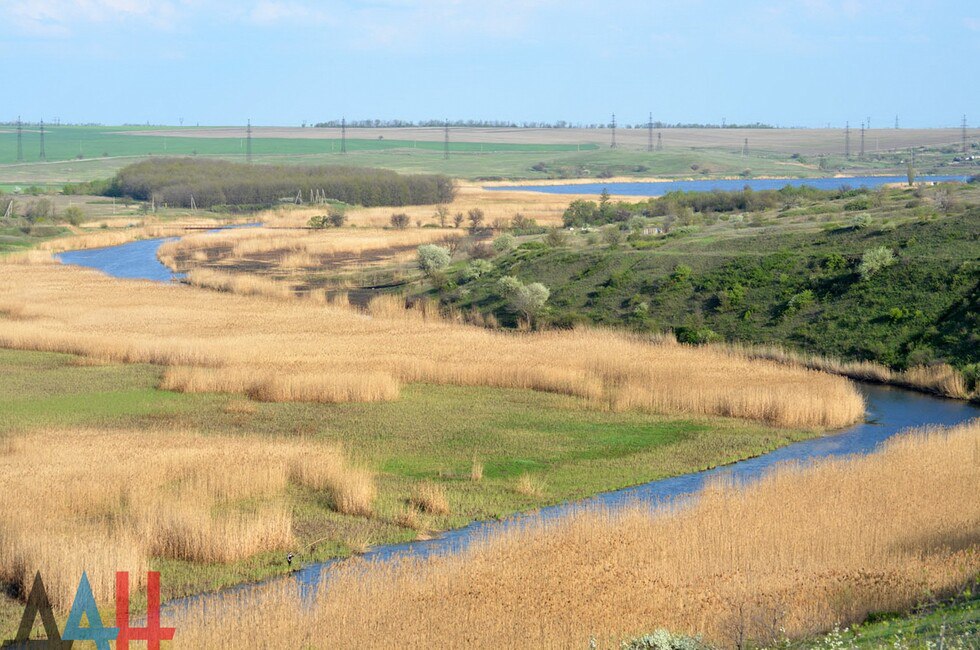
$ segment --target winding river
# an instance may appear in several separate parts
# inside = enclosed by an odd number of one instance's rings
[[[739,481],[752,480],[777,464],[789,462],[802,462],[833,456],[870,453],[885,440],[907,428],[928,425],[954,425],[980,416],[980,408],[968,403],[942,399],[886,386],[861,385],[868,404],[867,420],[844,431],[792,444],[763,455],[713,469],[655,481],[626,489],[604,493],[579,501],[568,502],[500,520],[476,522],[459,529],[447,531],[432,539],[377,547],[364,554],[365,559],[384,562],[399,556],[412,555],[418,557],[457,552],[474,541],[484,539],[487,535],[535,521],[554,521],[585,508],[621,506],[632,503],[656,504],[696,492],[712,477],[725,475]],[[156,259],[156,250],[166,239],[149,239],[106,248],[64,253],[58,256],[61,262],[95,268],[115,277],[171,281],[174,275]],[[312,594],[329,573],[323,571],[338,559],[306,566],[286,576],[272,579],[263,584],[282,580],[293,581],[304,594]],[[168,619],[190,604],[218,605],[225,596],[246,594],[256,585],[247,584],[217,592],[170,602],[165,608]]]

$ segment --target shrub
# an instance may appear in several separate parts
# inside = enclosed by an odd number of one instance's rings
[[[486,242],[476,242],[470,246],[468,253],[471,258],[476,259],[489,259],[495,256],[495,250],[493,246]]]
[[[706,326],[696,327],[697,328],[686,327],[679,328],[677,332],[677,340],[680,342],[695,345],[701,345],[721,340],[722,337],[716,332]]]
[[[872,198],[868,196],[862,196],[844,204],[844,211],[856,211],[867,210],[872,207]]]
[[[345,214],[342,210],[335,208],[331,208],[328,214],[328,220],[333,227],[342,227],[346,222],[347,218]]]
[[[786,312],[790,314],[795,313],[811,305],[815,302],[815,296],[812,290],[808,289],[794,295],[787,301]]]
[[[530,321],[539,313],[550,296],[550,290],[541,283],[533,283],[525,285],[519,280],[512,276],[505,276],[498,282],[497,287],[501,294],[508,302],[512,309],[520,313]]]
[[[84,214],[80,207],[72,205],[65,209],[62,215],[64,220],[68,223],[76,226],[81,224],[84,218]]]
[[[652,633],[622,644],[623,650],[701,650],[707,648],[700,639],[679,634],[673,634],[667,630],[659,629]]]
[[[847,266],[847,260],[840,254],[835,252],[827,255],[823,261],[823,265],[826,270],[833,272],[844,270]]]
[[[496,286],[498,293],[504,297],[508,297],[520,289],[523,285],[515,276],[505,276],[499,279]]]
[[[426,244],[418,247],[418,266],[427,276],[431,276],[435,272],[443,269],[450,264],[451,258],[449,250],[444,247],[432,244]]]
[[[568,233],[562,229],[556,227],[551,229],[550,228],[546,237],[546,241],[549,246],[556,247],[562,247],[568,244]]]
[[[854,217],[850,222],[850,226],[852,229],[859,230],[869,228],[873,224],[873,220],[870,216],[866,214],[862,214]]]
[[[473,208],[468,211],[468,218],[470,222],[470,229],[475,232],[480,229],[484,221],[485,217],[484,211],[478,208]]]
[[[897,261],[891,249],[885,246],[880,246],[869,250],[864,253],[858,270],[863,279],[868,279],[882,269],[892,265]]]
[[[507,252],[515,246],[516,240],[514,236],[508,234],[504,234],[496,238],[493,243],[493,249],[498,252]]]
[[[980,363],[975,363],[964,366],[962,369],[964,380],[969,390],[980,392]]]
[[[33,223],[54,216],[54,209],[53,204],[49,199],[41,198],[26,204],[23,210],[22,215],[28,222]]]
[[[410,224],[410,219],[408,215],[404,213],[391,214],[390,221],[391,226],[397,229],[406,229]]]
[[[625,238],[625,235],[619,227],[615,225],[609,225],[602,228],[602,236],[603,242],[611,246],[617,246],[623,242]]]
[[[470,281],[481,277],[491,272],[494,268],[494,264],[485,259],[475,259],[462,270],[461,279],[464,281]]]
[[[671,279],[676,282],[683,282],[689,279],[693,271],[689,266],[682,264],[678,264],[671,275]]]
[[[511,221],[511,225],[512,229],[520,231],[528,230],[536,228],[537,226],[536,220],[527,217],[520,213],[514,215]]]
[[[315,229],[321,229],[325,228],[329,225],[328,216],[326,215],[315,215],[308,220],[308,227]]]

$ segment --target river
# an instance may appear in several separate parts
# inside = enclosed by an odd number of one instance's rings
[[[954,425],[980,416],[980,408],[965,402],[946,400],[887,386],[861,385],[868,407],[866,421],[843,431],[789,445],[766,454],[714,469],[669,478],[513,516],[503,520],[476,522],[459,529],[447,531],[431,539],[371,548],[364,556],[367,560],[388,561],[398,556],[412,555],[422,558],[433,554],[457,552],[472,542],[514,526],[536,521],[553,521],[585,508],[604,507],[613,508],[632,503],[656,504],[697,492],[710,478],[723,474],[737,481],[751,480],[778,464],[788,462],[805,462],[832,456],[870,453],[885,440],[908,428],[929,425]],[[95,268],[118,278],[136,278],[169,282],[174,275],[156,259],[156,249],[168,239],[149,239],[106,248],[64,253],[58,256],[62,262]],[[326,562],[308,565],[286,576],[265,581],[292,580],[304,594],[311,595],[330,572],[325,570],[338,559]],[[229,595],[238,596],[257,585],[245,584],[222,591],[173,601],[164,608],[170,618],[186,606],[204,601],[209,606],[219,604],[221,599]]]

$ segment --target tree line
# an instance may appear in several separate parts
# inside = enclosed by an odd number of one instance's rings
[[[871,191],[866,188],[852,188],[846,185],[830,190],[823,190],[804,185],[798,186],[787,185],[780,189],[756,191],[748,187],[738,191],[715,190],[709,191],[674,191],[636,203],[610,201],[608,192],[604,190],[598,202],[586,200],[574,200],[563,214],[563,222],[566,227],[579,227],[624,222],[635,216],[652,217],[675,215],[684,211],[699,213],[755,212],[796,204],[801,200],[831,200],[870,195]]]
[[[306,197],[315,192],[320,196],[353,205],[374,206],[395,206],[446,203],[452,201],[456,189],[448,176],[431,174],[403,175],[388,170],[340,166],[255,165],[216,160],[206,160],[186,158],[166,158],[142,161],[122,168],[109,183],[93,188],[103,195],[129,198],[177,207],[212,208],[218,206],[245,206],[264,207],[302,195]]]

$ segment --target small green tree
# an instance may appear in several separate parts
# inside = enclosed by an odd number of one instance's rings
[[[504,276],[497,281],[497,290],[503,297],[507,298],[518,290],[524,285],[515,276]]]
[[[541,311],[550,296],[550,290],[541,283],[532,283],[522,287],[511,299],[513,306],[526,317],[529,322]]]
[[[598,221],[599,210],[595,202],[583,200],[579,199],[571,202],[563,214],[563,225],[566,227],[581,227],[597,223]]]
[[[550,290],[541,283],[531,283],[526,285],[513,276],[505,276],[498,281],[497,286],[498,290],[507,301],[511,308],[520,313],[530,323],[544,306],[550,296]]]
[[[418,257],[417,261],[419,269],[427,276],[431,277],[433,273],[441,270],[448,266],[451,260],[451,255],[447,248],[432,244],[426,244],[418,247]]]
[[[869,250],[864,253],[858,269],[860,274],[863,279],[868,279],[882,269],[892,265],[896,262],[896,258],[892,250],[885,246],[880,246]]]

